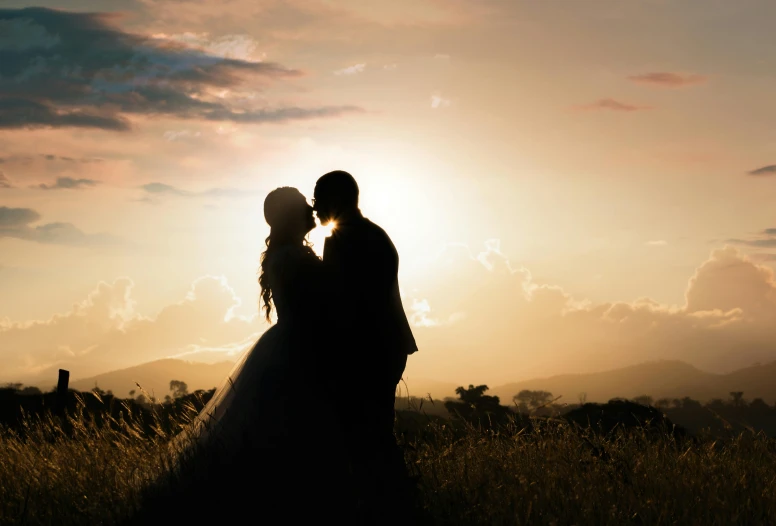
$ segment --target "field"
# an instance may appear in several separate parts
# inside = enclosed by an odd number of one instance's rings
[[[419,512],[424,524],[478,525],[530,524],[776,524],[776,441],[750,431],[727,438],[678,440],[668,433],[654,434],[641,430],[603,434],[579,429],[561,421],[537,420],[529,430],[504,427],[499,432],[403,412],[398,418],[400,442],[405,446],[407,464],[417,479]],[[51,416],[28,418],[18,430],[3,429],[0,439],[0,524],[112,524],[128,517],[139,504],[142,488],[165,469],[164,451],[177,422],[159,422],[153,434],[137,423],[113,419],[99,423],[77,411],[65,421]],[[181,425],[196,411],[193,407],[177,416]]]

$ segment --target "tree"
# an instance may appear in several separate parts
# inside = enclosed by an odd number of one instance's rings
[[[654,401],[652,397],[648,395],[641,395],[636,397],[631,400],[635,403],[646,406],[653,406]]]
[[[731,392],[729,393],[731,398],[732,405],[735,407],[740,407],[745,404],[744,403],[743,396],[743,392],[739,391],[735,392]]]
[[[533,411],[550,403],[553,399],[552,393],[546,391],[538,390],[534,391],[530,390],[523,390],[513,396],[513,401],[517,403],[520,410],[524,411],[529,409]]]
[[[500,405],[499,397],[484,394],[488,389],[488,385],[482,385],[476,386],[470,384],[468,388],[461,386],[456,389],[456,393],[459,397],[459,401],[446,401],[444,405],[448,412],[454,417],[472,421],[486,422],[492,419],[500,420],[510,413],[509,408]]]
[[[655,403],[655,407],[664,410],[669,408],[671,404],[671,400],[667,398],[659,398]]]
[[[578,398],[580,405],[584,405],[586,402],[587,398],[587,394],[586,392],[582,392],[578,394]]]
[[[767,412],[771,409],[768,405],[763,399],[758,397],[758,398],[753,399],[749,406],[752,410],[763,412]]]
[[[172,393],[173,398],[182,398],[188,394],[188,388],[186,383],[181,381],[175,380],[171,380],[169,386]]]

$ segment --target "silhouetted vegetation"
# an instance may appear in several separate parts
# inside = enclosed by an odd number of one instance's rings
[[[739,390],[726,399],[702,403],[688,398],[654,402],[646,395],[630,400],[613,400],[606,404],[561,404],[549,393],[521,393],[511,407],[502,405],[497,397],[487,395],[487,385],[460,387],[454,400],[398,399],[396,431],[418,483],[418,506],[427,525],[524,524],[688,524],[776,524],[776,441],[764,433],[776,418],[776,408],[760,399],[748,401]],[[140,389],[125,400],[99,390],[68,393],[64,418],[52,413],[56,393],[34,393],[17,384],[0,390],[0,524],[56,524],[115,523],[132,516],[140,504],[144,489],[170,466],[166,459],[169,441],[204,406],[213,391],[188,393],[177,383],[167,403],[150,403],[151,396]],[[683,440],[673,422],[698,435],[691,443]]]

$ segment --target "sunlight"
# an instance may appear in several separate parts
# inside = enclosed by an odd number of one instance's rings
[[[317,227],[311,231],[308,237],[310,243],[317,256],[322,257],[325,239],[330,236],[336,225],[333,221],[325,225],[320,225],[320,222]]]

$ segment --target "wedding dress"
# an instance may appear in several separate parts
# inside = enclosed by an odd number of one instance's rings
[[[344,454],[339,450],[336,426],[330,426],[325,396],[321,396],[322,368],[318,359],[326,349],[321,309],[324,304],[322,264],[311,248],[304,246],[280,246],[269,255],[266,264],[278,320],[242,358],[193,422],[172,441],[173,461],[167,476],[160,479],[146,496],[145,508],[131,524],[165,523],[186,518],[201,523],[212,520],[220,523],[241,521],[247,510],[263,523],[303,523],[320,516],[331,516],[338,500],[346,494],[345,490],[328,491],[325,480],[345,480],[347,465]],[[304,507],[294,504],[302,497]]]

